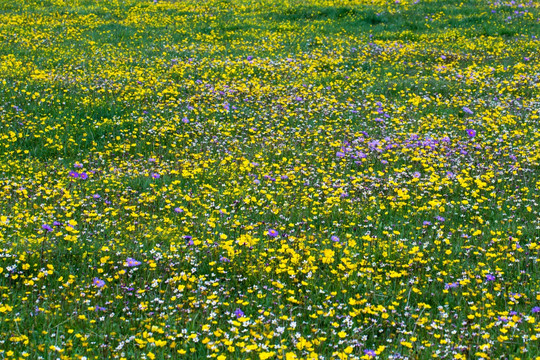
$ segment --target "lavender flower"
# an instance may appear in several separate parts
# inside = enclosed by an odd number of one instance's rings
[[[279,234],[277,230],[273,229],[269,229],[268,232],[268,236],[269,236],[273,238],[277,237]]]
[[[93,285],[99,288],[101,288],[105,286],[105,281],[100,279],[96,277],[96,278],[93,279]]]
[[[462,109],[465,113],[473,115],[471,114],[474,114],[474,112],[470,109],[469,108],[464,106]]]
[[[466,131],[469,137],[474,138],[476,135],[476,131],[472,129],[467,129]]]
[[[376,352],[374,350],[370,349],[366,349],[365,351],[364,349],[364,354],[370,357],[374,357],[376,356]]]
[[[126,266],[131,267],[135,267],[141,265],[141,262],[129,257],[128,257],[126,261]]]

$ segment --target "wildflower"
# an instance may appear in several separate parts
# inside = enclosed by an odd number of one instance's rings
[[[181,213],[185,211],[179,207],[177,207],[173,210],[177,213]]]
[[[531,313],[540,313],[540,307],[538,306],[534,306],[536,307],[533,307],[531,311],[533,312]]]
[[[476,131],[472,129],[467,129],[466,131],[469,137],[474,138],[476,135]]]
[[[160,177],[160,174],[158,173],[152,173],[152,178],[157,179],[161,178]]]
[[[99,288],[101,288],[105,286],[105,281],[100,279],[96,277],[93,280],[93,285]]]
[[[465,113],[473,115],[471,114],[474,114],[474,112],[470,109],[468,107],[464,106],[462,109]]]
[[[130,257],[128,257],[126,261],[126,266],[131,267],[135,267],[141,265],[141,262],[134,259]]]
[[[277,230],[273,229],[269,229],[268,232],[268,236],[269,236],[273,238],[277,237],[279,234]]]
[[[237,308],[234,313],[238,318],[243,317],[245,316],[244,312],[239,308]]]
[[[365,349],[364,352],[364,354],[370,357],[374,357],[376,356],[376,352],[374,350],[370,349]]]
[[[75,178],[79,178],[79,173],[74,171],[70,171],[69,174],[70,177]]]
[[[42,229],[46,230],[47,232],[51,232],[53,231],[52,227],[51,227],[47,224],[43,224],[42,227]]]
[[[79,177],[83,180],[89,179],[88,178],[88,174],[85,172],[81,172],[83,173],[80,173]]]
[[[487,274],[486,277],[486,281],[494,281],[496,279],[495,276],[491,275],[492,274]]]
[[[339,237],[338,237],[334,235],[335,236],[331,236],[330,240],[334,242],[338,242],[340,241]]]

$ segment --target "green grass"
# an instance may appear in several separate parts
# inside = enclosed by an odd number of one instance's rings
[[[540,254],[539,185],[539,6],[535,3],[490,3],[483,1],[273,1],[85,1],[0,1],[0,358],[5,359],[266,359],[318,359],[539,358]]]

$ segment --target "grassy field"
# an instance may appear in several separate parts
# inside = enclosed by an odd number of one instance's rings
[[[0,359],[431,359],[540,359],[540,1],[482,0],[199,0],[166,1],[120,0],[0,0]]]

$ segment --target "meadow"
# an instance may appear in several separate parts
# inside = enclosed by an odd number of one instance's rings
[[[0,0],[0,359],[218,359],[540,359],[540,2],[530,0],[180,0]]]

